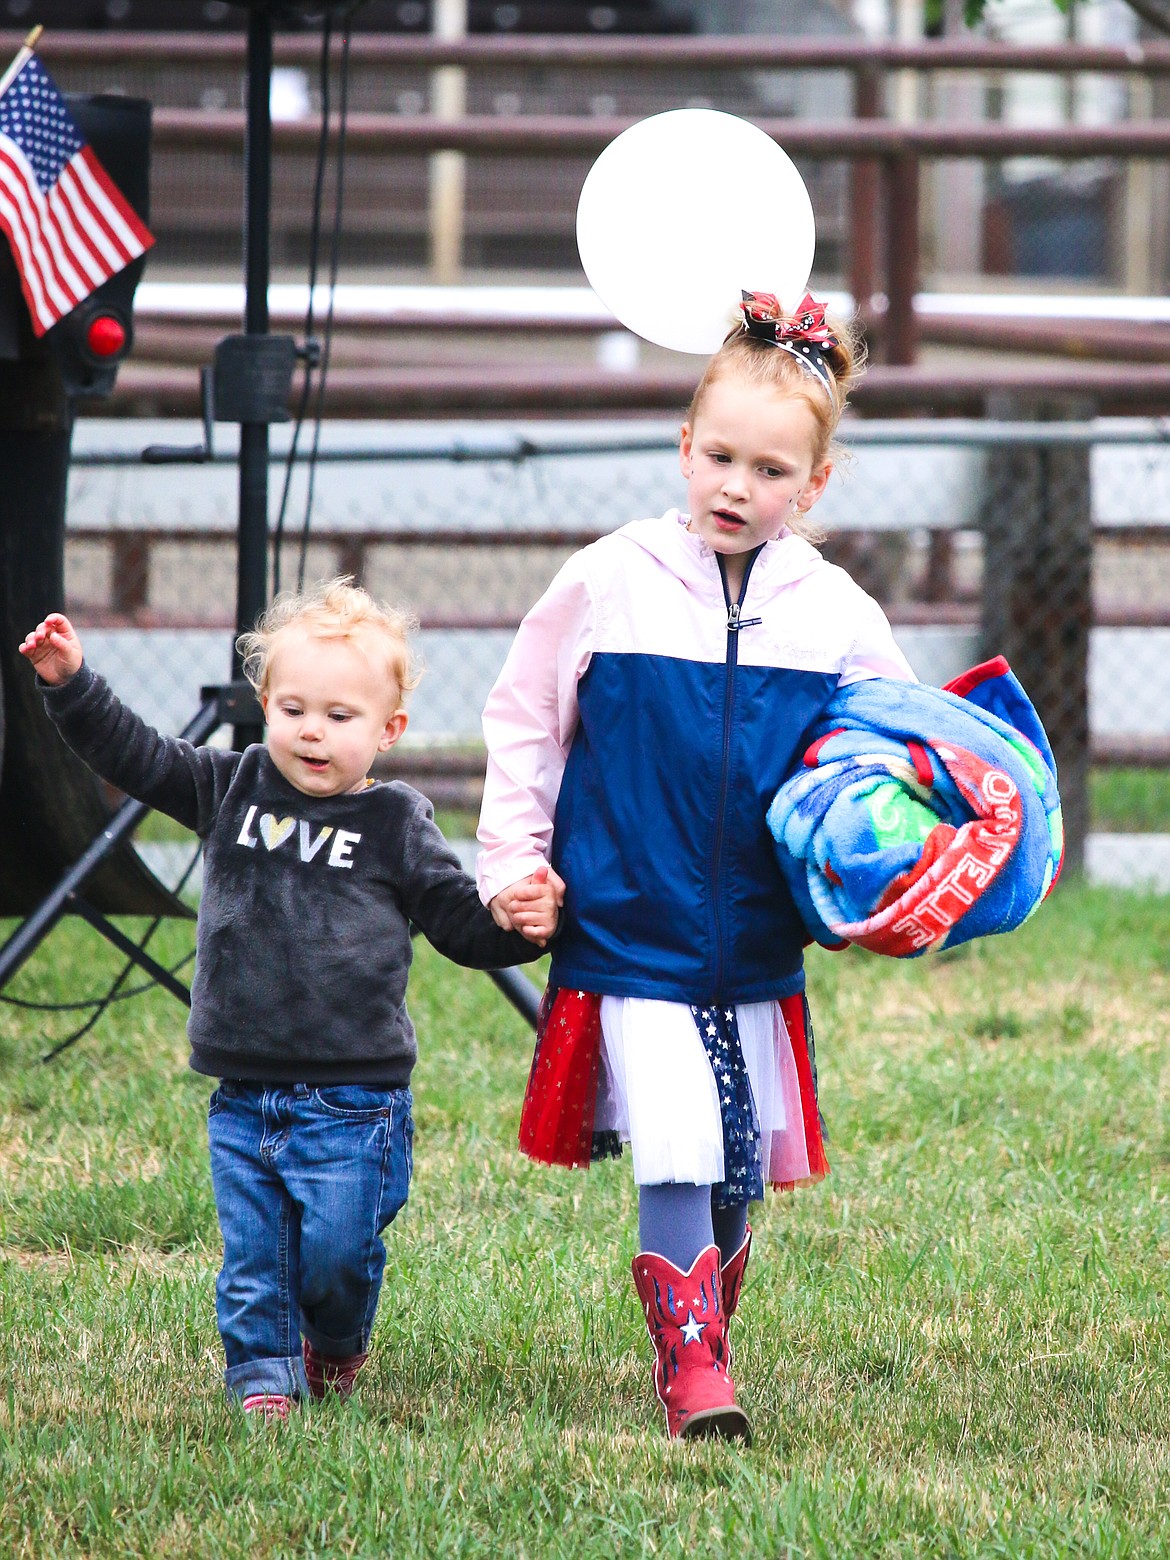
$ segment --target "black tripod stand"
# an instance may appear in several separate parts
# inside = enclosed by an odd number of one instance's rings
[[[251,628],[267,603],[269,426],[285,420],[297,352],[293,338],[269,333],[270,228],[272,151],[271,90],[275,17],[292,13],[303,0],[235,0],[248,8],[247,49],[244,332],[219,342],[213,367],[203,371],[205,427],[209,435],[212,420],[239,422],[236,634]],[[81,891],[95,873],[127,841],[149,808],[137,801],[127,801],[0,950],[0,991],[66,913],[79,913],[118,949],[188,1005],[190,991],[86,900]],[[181,735],[199,743],[224,724],[231,724],[236,749],[263,739],[263,719],[250,685],[244,680],[233,636],[232,680],[224,686],[202,689],[202,707]],[[524,1017],[535,1024],[539,998],[534,985],[518,970],[491,971],[492,979]],[[156,446],[143,453],[151,463],[201,462],[210,454],[207,444],[191,449]],[[334,9],[352,9],[350,0]]]

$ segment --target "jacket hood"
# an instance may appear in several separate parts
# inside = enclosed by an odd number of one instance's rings
[[[688,530],[689,514],[671,508],[662,516],[632,522],[620,528],[615,535],[629,541],[660,562],[681,580],[690,590],[711,593],[722,603],[723,587],[716,553],[703,539]],[[753,567],[749,582],[749,597],[762,589],[774,590],[787,586],[819,569],[829,567],[819,552],[803,538],[786,530],[778,538],[765,543]]]

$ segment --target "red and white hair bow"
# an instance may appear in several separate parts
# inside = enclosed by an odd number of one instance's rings
[[[834,394],[832,374],[827,359],[827,349],[837,346],[839,342],[825,322],[825,306],[806,293],[794,316],[785,316],[778,299],[772,294],[742,290],[743,329],[749,334],[791,354],[822,384],[832,398]]]

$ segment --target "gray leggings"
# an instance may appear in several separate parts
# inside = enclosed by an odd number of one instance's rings
[[[718,1208],[713,1207],[711,1186],[686,1183],[662,1183],[638,1186],[640,1250],[659,1254],[685,1273],[697,1256],[714,1242],[724,1263],[739,1249],[745,1237],[748,1211],[746,1205]]]

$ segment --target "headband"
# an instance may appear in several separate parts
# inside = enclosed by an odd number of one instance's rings
[[[784,320],[778,299],[772,294],[742,290],[743,330],[754,338],[778,347],[793,356],[821,383],[832,400],[834,396],[834,385],[825,350],[839,344],[825,323],[825,306],[806,293],[794,317]]]

